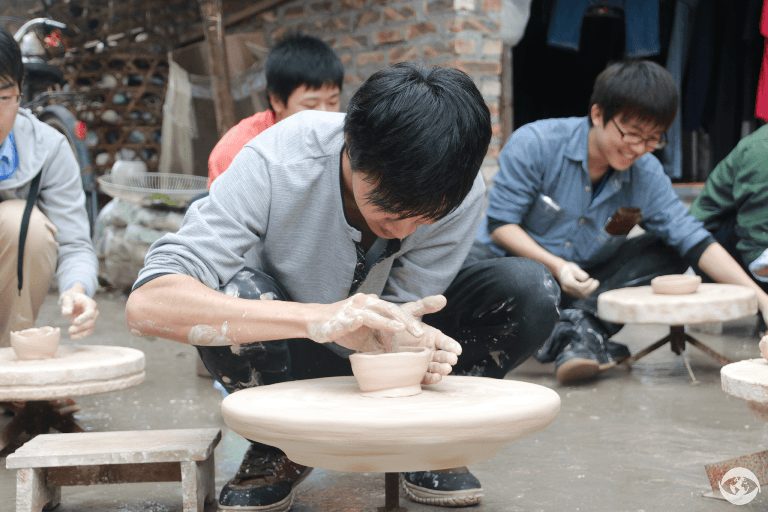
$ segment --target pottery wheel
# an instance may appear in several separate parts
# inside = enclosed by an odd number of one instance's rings
[[[421,394],[399,398],[372,398],[362,396],[353,377],[337,377],[288,382],[237,391],[223,400],[222,409],[224,420],[231,429],[248,439],[278,447],[293,461],[309,466],[349,472],[392,472],[442,469],[467,465],[490,458],[505,444],[515,439],[542,429],[552,422],[560,409],[560,399],[557,393],[546,387],[523,382],[476,377],[447,376],[438,385],[426,386]]]
[[[768,361],[762,358],[739,361],[725,366],[721,370],[721,382],[722,388],[727,394],[752,402],[763,404],[768,404]]]
[[[0,401],[21,401],[50,400],[119,390],[142,383],[145,376],[144,369],[145,361],[143,352],[128,347],[92,345],[76,345],[64,344],[59,346],[56,356],[48,359],[34,360],[18,360],[12,348],[0,348]]]
[[[757,299],[755,293],[749,288],[743,286],[726,284],[701,284],[695,293],[680,295],[672,295],[654,294],[650,286],[623,288],[601,293],[598,298],[598,315],[603,320],[619,323],[656,323],[670,325],[680,325],[713,322],[721,322],[757,314]]]

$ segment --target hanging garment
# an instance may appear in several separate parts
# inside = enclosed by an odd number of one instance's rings
[[[672,76],[678,88],[678,93],[682,98],[682,85],[691,35],[691,29],[696,8],[699,0],[676,0],[675,5],[673,28],[667,56],[666,67]],[[673,122],[667,131],[668,144],[662,151],[662,159],[665,171],[670,178],[677,179],[682,178],[682,135],[681,131],[682,119],[681,109],[682,101],[678,101],[677,113]]]
[[[602,6],[623,10],[625,23],[625,56],[635,58],[660,54],[659,17],[659,2],[644,0],[556,0],[553,10],[548,32],[548,45],[578,51],[580,41],[583,19],[590,8]]]
[[[755,110],[755,117],[764,121],[768,121],[768,0],[764,0],[762,10],[760,25],[760,32],[764,38],[764,45],[762,61],[759,77],[756,99]]]

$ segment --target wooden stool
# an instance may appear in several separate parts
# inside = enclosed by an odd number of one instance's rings
[[[214,449],[222,436],[218,428],[128,431],[118,432],[91,432],[38,435],[6,458],[7,469],[17,469],[16,512],[39,512],[45,507],[54,507],[60,501],[60,487],[67,485],[85,485],[102,483],[163,482],[182,481],[183,512],[203,512],[206,501],[215,500],[214,463]]]

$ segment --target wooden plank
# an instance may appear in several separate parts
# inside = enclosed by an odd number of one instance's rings
[[[501,74],[500,123],[501,121],[502,135],[501,145],[503,146],[513,131],[513,75],[512,46],[504,42],[502,51]]]
[[[40,469],[20,469],[17,473],[16,502],[16,512],[39,512],[47,505],[52,508],[56,506],[60,499],[60,489],[51,485],[47,484],[44,470]]]
[[[58,467],[109,464],[122,464],[160,462],[176,462],[182,460],[191,460],[200,461],[208,459],[221,437],[221,431],[217,428],[149,430],[112,432],[88,432],[64,434],[45,434],[37,436],[7,457],[5,466],[10,469],[29,467]]]
[[[209,62],[217,130],[220,138],[235,124],[234,103],[231,92],[229,72],[222,20],[221,0],[199,0]]]
[[[225,28],[238,23],[244,20],[259,14],[265,11],[273,8],[286,1],[287,0],[260,0],[251,3],[251,5],[235,13],[224,17],[224,26]]]
[[[59,467],[46,469],[47,477],[46,483],[50,486],[60,486],[147,482],[181,482],[180,462],[163,462],[165,463],[127,464],[115,464],[92,466]]]
[[[268,10],[273,9],[281,4],[286,3],[287,0],[259,0],[246,7],[234,13],[224,16],[223,25],[225,29],[231,26],[256,16]],[[200,27],[195,26],[185,35],[180,37],[178,46],[181,47],[200,41],[204,38],[204,34],[200,31]]]

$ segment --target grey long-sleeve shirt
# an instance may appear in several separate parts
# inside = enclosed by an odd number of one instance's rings
[[[355,243],[361,241],[361,233],[346,222],[343,209],[340,170],[344,114],[305,111],[289,117],[252,139],[235,158],[230,168],[215,181],[208,197],[192,204],[178,233],[165,235],[151,246],[136,285],[163,273],[187,274],[215,290],[227,282],[244,266],[246,252],[255,248],[259,268],[279,281],[296,302],[331,303],[348,297],[357,261]],[[384,259],[366,258],[372,265],[358,292],[378,294],[386,300],[400,303],[443,292],[458,272],[470,248],[482,213],[484,188],[482,177],[478,175],[472,189],[458,209],[434,224],[421,226],[400,244],[399,250]],[[369,253],[384,244],[374,244]]]
[[[92,245],[79,166],[69,144],[61,133],[39,120],[26,109],[19,109],[13,128],[19,159],[19,165],[14,175],[5,180],[0,180],[0,200],[19,199],[26,200],[32,179],[42,171],[39,194],[37,205],[58,230],[55,237],[58,244],[57,269],[56,273],[59,290],[65,291],[79,281],[84,286],[87,294],[93,296],[97,286],[98,262]]]

